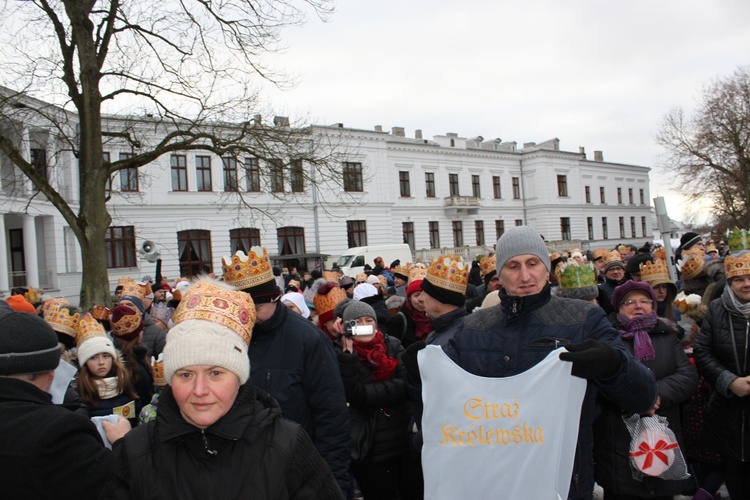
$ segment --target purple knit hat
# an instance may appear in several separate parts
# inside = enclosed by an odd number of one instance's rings
[[[641,291],[647,294],[655,304],[656,300],[653,288],[646,282],[627,281],[627,282],[615,288],[611,300],[611,302],[615,310],[619,310],[620,304],[629,293],[635,291]]]

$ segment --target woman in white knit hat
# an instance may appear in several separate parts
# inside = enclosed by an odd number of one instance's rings
[[[305,432],[296,424],[281,418],[281,411],[276,401],[249,382],[250,366],[247,351],[256,315],[252,297],[228,285],[204,277],[192,285],[184,295],[173,317],[175,324],[169,331],[164,351],[164,374],[169,385],[160,396],[156,419],[140,426],[112,445],[118,464],[104,496],[114,498],[198,498],[339,499],[343,496],[332,474]]]

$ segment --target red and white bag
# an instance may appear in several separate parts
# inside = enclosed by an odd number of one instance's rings
[[[666,417],[657,415],[642,417],[636,414],[623,418],[631,437],[629,454],[633,478],[640,481],[644,475],[656,477],[665,480],[682,480],[690,477],[685,460],[673,432],[669,429]]]

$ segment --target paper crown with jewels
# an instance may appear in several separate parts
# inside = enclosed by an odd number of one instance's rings
[[[608,249],[604,248],[598,248],[593,251],[593,260],[597,260],[601,258],[605,260],[605,262],[610,251]]]
[[[695,256],[695,258],[701,258],[705,260],[705,248],[699,245],[695,245],[687,249],[682,251],[682,257],[683,259]]]
[[[103,321],[109,321],[111,318],[111,313],[112,313],[110,309],[104,306],[97,305],[93,307],[91,313],[96,320]]]
[[[427,268],[421,263],[416,263],[409,271],[409,282],[426,279],[427,272]]]
[[[271,263],[267,249],[264,247],[251,247],[250,251],[246,256],[243,251],[239,250],[231,257],[223,256],[222,263],[223,277],[224,281],[231,284],[240,290],[245,290],[265,283],[274,280]]]
[[[728,280],[734,277],[745,275],[750,275],[750,252],[738,257],[733,256],[730,254],[725,257],[724,263],[726,279]]]
[[[575,260],[572,260],[557,267],[556,273],[561,287],[565,289],[585,288],[586,287],[597,286],[596,272],[589,264],[582,264]]]
[[[653,253],[653,258],[655,259],[666,260],[666,249],[663,247],[658,247]]]
[[[122,286],[121,296],[129,296],[137,298],[143,301],[148,294],[152,292],[149,283],[144,284],[138,283],[131,278],[123,275],[118,281],[117,286]]]
[[[341,276],[338,272],[334,271],[324,271],[322,275],[322,276],[327,282],[338,283],[339,280]]]
[[[492,254],[492,256],[481,259],[480,264],[480,272],[483,277],[487,275],[493,271],[496,271],[496,256]]]
[[[196,282],[188,289],[172,317],[174,324],[190,319],[202,320],[220,324],[227,327],[242,337],[246,344],[250,343],[252,332],[256,317],[255,305],[252,298],[249,294],[235,290],[227,290],[208,279],[204,279]]]
[[[673,286],[674,284],[669,275],[669,272],[666,260],[656,258],[653,262],[648,261],[640,264],[641,278],[644,281],[648,283],[653,287],[663,284],[671,283]]]
[[[718,250],[715,244],[716,243],[710,242],[705,245],[705,253],[708,254],[712,253],[713,252],[718,252]]]
[[[151,364],[152,372],[154,380],[154,385],[158,387],[163,387],[167,385],[167,381],[165,376],[164,369],[163,353],[160,353],[158,359],[151,357]]]
[[[727,241],[730,251],[738,251],[750,248],[750,233],[745,229],[741,229],[736,227],[727,235]]]
[[[705,258],[700,255],[702,254],[689,254],[679,262],[679,267],[683,280],[689,280],[698,277],[704,269]]]
[[[313,297],[313,304],[316,311],[319,315],[323,315],[328,312],[332,311],[336,305],[346,299],[347,295],[345,291],[339,287],[333,287],[325,295],[318,293]]]
[[[611,250],[605,257],[605,262],[609,263],[610,262],[616,262],[614,261],[620,262],[622,261],[622,257],[620,253],[619,252],[615,250]]]
[[[469,274],[469,266],[457,255],[447,254],[433,259],[430,265],[427,269],[425,280],[437,287],[453,292],[464,294],[467,286]]]
[[[357,274],[355,278],[355,281],[357,284],[365,282],[367,278],[367,274],[363,272],[358,274]]]
[[[410,268],[410,264],[409,262],[406,266],[400,265],[397,266],[392,269],[394,275],[399,275],[402,277],[406,278],[408,280]]]
[[[71,314],[69,308],[69,302],[65,299],[50,299],[43,304],[43,316],[45,321],[56,331],[67,335],[74,338],[76,337],[76,332],[80,319],[80,313]]]
[[[85,313],[80,319],[77,324],[76,333],[75,332],[76,343],[79,347],[86,341],[94,337],[102,337],[107,338],[107,334],[103,327],[94,317],[91,313]]]

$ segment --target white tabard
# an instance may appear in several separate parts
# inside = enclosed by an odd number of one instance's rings
[[[476,376],[465,371],[450,360],[439,346],[429,345],[417,354],[423,386],[422,393],[424,408],[422,423],[424,444],[422,454],[425,489],[424,497],[428,499],[461,499],[465,497],[493,499],[505,498],[542,500],[567,498],[575,455],[581,407],[587,384],[586,380],[571,375],[572,363],[558,360],[562,348],[551,352],[545,359],[527,371],[511,377],[491,378]]]

